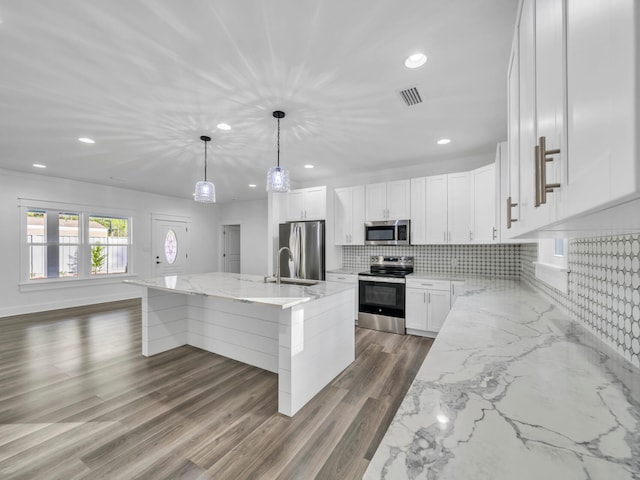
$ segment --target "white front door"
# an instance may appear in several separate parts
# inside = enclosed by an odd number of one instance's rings
[[[187,218],[183,221],[172,220],[160,217],[154,217],[152,220],[152,275],[156,276],[177,275],[186,274],[188,270],[188,231],[189,223]]]
[[[240,238],[241,240],[241,230],[240,225],[225,225],[223,230],[224,242],[224,249],[223,256],[224,272],[240,273],[241,257]]]

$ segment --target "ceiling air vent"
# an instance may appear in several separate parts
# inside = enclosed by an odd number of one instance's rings
[[[400,91],[399,93],[401,97],[407,106],[412,106],[423,102],[422,98],[417,88],[418,87],[411,87]]]

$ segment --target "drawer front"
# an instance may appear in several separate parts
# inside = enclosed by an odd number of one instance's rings
[[[450,288],[450,280],[439,280],[419,279],[415,279],[407,278],[406,283],[407,288],[415,288],[435,290],[444,290],[448,291]]]
[[[357,284],[358,280],[357,275],[344,274],[326,273],[326,281],[332,282],[347,283]]]

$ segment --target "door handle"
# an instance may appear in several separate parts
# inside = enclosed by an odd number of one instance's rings
[[[555,189],[560,187],[560,183],[546,184],[546,163],[553,161],[553,158],[549,157],[549,155],[556,155],[560,153],[560,149],[556,149],[546,150],[546,137],[542,136],[539,139],[539,150],[538,154],[540,169],[539,194],[539,198],[540,204],[546,204],[546,199],[547,193],[551,193],[555,191]]]
[[[512,223],[519,221],[517,219],[513,219],[512,217],[512,213],[511,209],[519,204],[517,203],[512,203],[511,200],[511,196],[510,196],[506,199],[507,203],[507,207],[506,210],[507,216],[506,223],[507,229],[511,229]]]
[[[423,303],[426,303],[426,292],[423,292]]]
[[[493,231],[492,235],[492,239],[495,240],[496,240],[497,231],[496,227],[493,227],[492,231]]]

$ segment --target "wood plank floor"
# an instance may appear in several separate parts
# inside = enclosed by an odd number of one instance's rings
[[[146,359],[141,354],[141,309],[139,300],[134,300],[0,319],[0,478],[5,479],[295,479],[360,479],[432,343],[429,339],[389,334],[356,328],[356,360],[292,419],[277,413],[277,375],[187,345]]]

